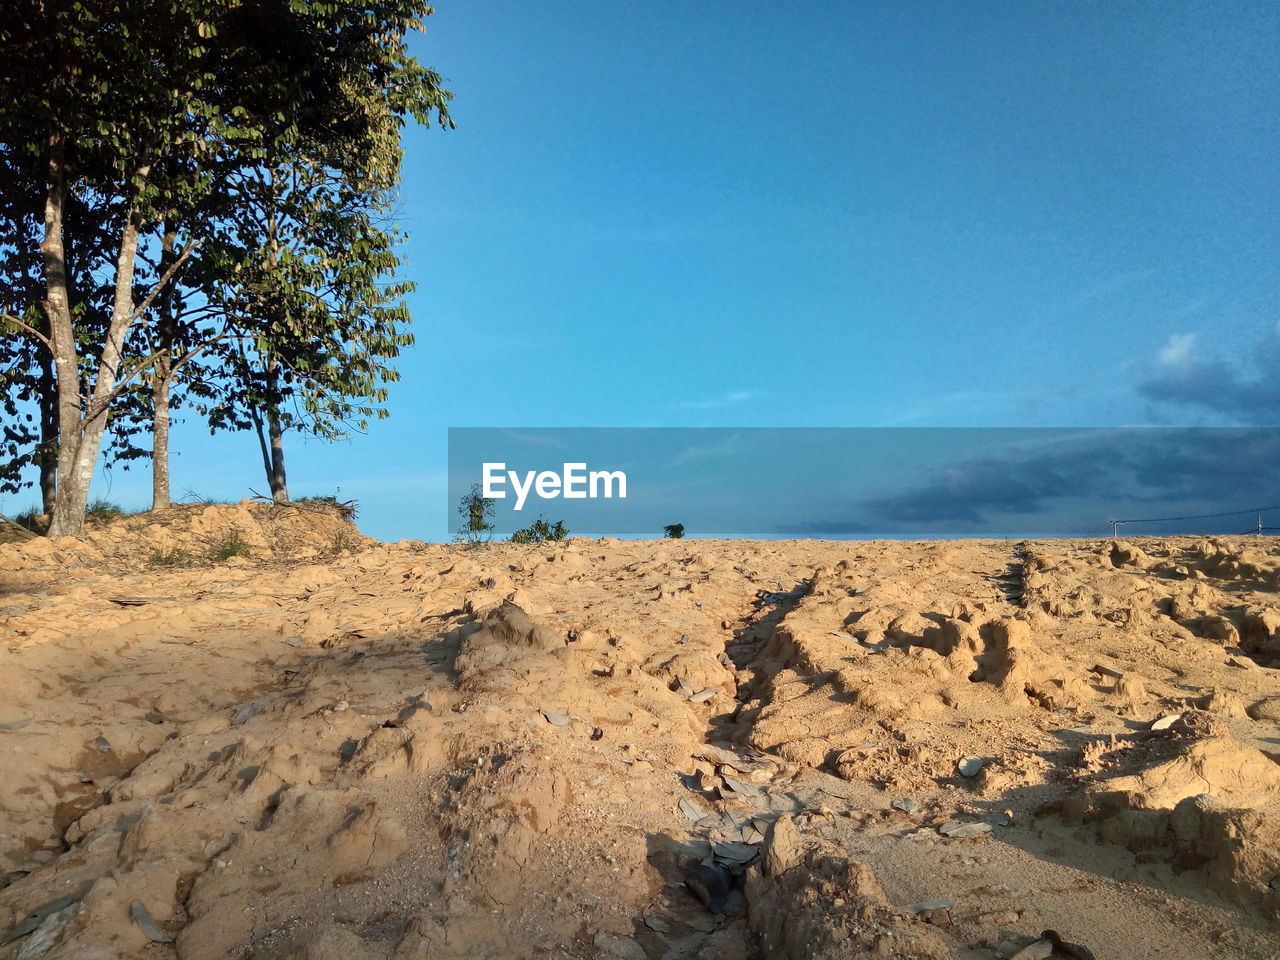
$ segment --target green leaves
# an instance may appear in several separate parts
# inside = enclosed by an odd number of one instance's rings
[[[199,358],[187,358],[174,376],[218,428],[241,425],[253,404],[277,403],[292,426],[335,437],[380,415],[397,352],[412,342],[403,298],[412,285],[397,279],[399,232],[383,227],[400,174],[400,133],[406,117],[452,126],[441,78],[408,54],[407,36],[431,10],[422,0],[254,0],[6,0],[0,26],[0,238],[0,292],[8,312],[18,314],[37,303],[42,283],[39,243],[52,143],[64,144],[73,216],[68,219],[67,241],[73,280],[77,379],[90,386],[105,343],[121,225],[135,223],[142,238],[134,299],[140,303],[162,276],[158,237],[168,228],[203,245],[170,282],[184,316],[170,345],[176,361],[197,344],[219,337]],[[6,386],[34,383],[42,357],[37,341],[6,336],[0,346]],[[151,356],[157,341],[157,305],[125,330],[125,370]],[[144,421],[147,405],[125,393],[117,401],[122,435]]]

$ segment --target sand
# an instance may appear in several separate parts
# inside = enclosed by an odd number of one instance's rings
[[[247,504],[184,508],[95,527],[85,539],[0,545],[0,751],[0,957],[358,960],[377,958],[985,958],[1047,955],[1036,943],[1046,929],[1102,960],[1280,957],[1280,550],[1273,538],[916,542],[572,541],[538,546],[466,547],[368,541],[336,513]],[[212,562],[231,527],[244,546],[238,556]]]

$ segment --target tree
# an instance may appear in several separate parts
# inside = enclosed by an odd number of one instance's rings
[[[477,483],[472,485],[468,493],[460,499],[458,511],[464,522],[457,534],[458,538],[473,546],[490,541],[495,527],[492,521],[495,499],[483,496],[481,484]]]
[[[391,363],[414,338],[404,329],[410,318],[403,299],[413,285],[394,279],[400,262],[394,251],[400,235],[380,222],[390,211],[393,196],[385,179],[339,176],[332,164],[297,156],[291,162],[246,179],[238,187],[246,199],[246,215],[230,223],[218,241],[225,263],[211,258],[216,303],[230,325],[241,333],[227,349],[222,387],[213,403],[202,406],[213,428],[254,429],[258,438],[273,499],[288,500],[283,444],[284,432],[297,429],[332,441],[366,429],[369,418],[385,416],[386,384],[399,378]]]
[[[50,534],[80,532],[94,467],[117,399],[167,354],[132,352],[136,330],[204,241],[225,208],[227,178],[239,171],[269,166],[302,147],[318,155],[342,147],[345,171],[398,172],[400,127],[407,113],[422,120],[448,100],[436,76],[407,54],[404,37],[431,9],[421,0],[372,0],[363,4],[307,3],[302,0],[173,0],[164,4],[133,0],[10,0],[0,13],[0,157],[0,195],[15,199],[3,212],[13,220],[5,232],[18,245],[3,266],[5,277],[22,277],[39,250],[41,324],[27,312],[5,312],[6,330],[20,330],[48,354],[57,424],[56,488]],[[75,285],[79,277],[105,277],[105,300]],[[148,269],[146,251],[172,232],[172,248]],[[91,214],[82,230],[73,228],[77,209]],[[109,254],[94,242],[109,237]]]
[[[677,523],[664,526],[664,534],[666,538],[679,539],[684,537],[685,529],[683,523]]]

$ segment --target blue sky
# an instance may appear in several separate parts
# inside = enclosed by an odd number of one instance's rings
[[[387,420],[346,446],[293,442],[289,451],[291,489],[360,498],[363,524],[374,536],[440,539],[448,426],[796,426],[1274,424],[1280,392],[1272,372],[1280,354],[1280,200],[1275,189],[1280,139],[1280,6],[1270,3],[776,3],[753,9],[721,2],[624,4],[552,1],[439,4],[415,50],[451,81],[457,130],[408,130],[400,222],[412,235],[406,251],[418,346],[403,358]],[[175,427],[174,489],[231,499],[263,486],[252,436],[211,439],[190,422]],[[143,507],[149,480],[140,469],[114,473],[94,491]]]

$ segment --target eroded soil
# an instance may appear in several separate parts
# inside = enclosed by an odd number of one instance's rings
[[[1271,539],[1102,541],[789,542],[573,540],[539,547],[373,544],[333,518],[298,518],[243,504],[97,534],[95,539],[1,547],[0,822],[0,958],[626,958],[1010,958],[1050,929],[1102,960],[1277,957],[1280,881],[1280,552]],[[194,536],[213,543],[232,522],[254,543],[229,564],[158,565]]]

